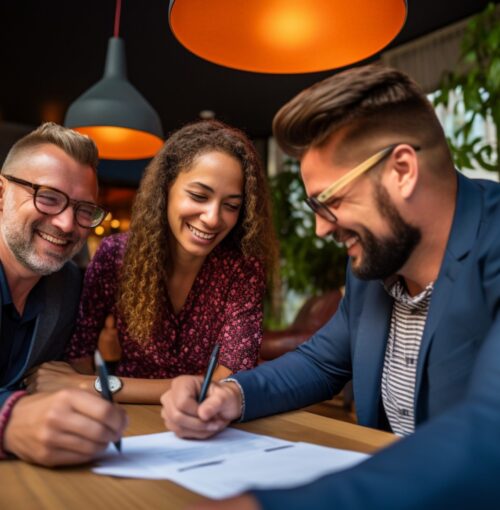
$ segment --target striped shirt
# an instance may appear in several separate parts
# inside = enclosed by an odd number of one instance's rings
[[[427,317],[433,286],[433,281],[417,296],[411,297],[399,279],[393,284],[385,289],[394,299],[389,335],[386,349],[383,369],[381,390],[384,409],[393,432],[402,436],[411,434],[415,428],[414,398],[415,394],[416,370],[421,341]]]

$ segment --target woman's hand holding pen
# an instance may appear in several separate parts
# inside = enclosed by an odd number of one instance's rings
[[[206,398],[202,403],[198,405],[198,397],[200,393],[203,380],[202,376],[179,376],[172,381],[171,389],[164,394],[161,399],[162,407],[162,416],[168,429],[180,437],[201,439],[209,437],[223,429],[231,422],[240,417],[241,411],[242,399],[239,389],[236,384],[231,382],[223,383],[212,382],[209,387]]]

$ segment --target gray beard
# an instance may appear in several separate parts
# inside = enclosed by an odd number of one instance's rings
[[[60,270],[66,262],[79,252],[86,240],[82,238],[78,243],[74,244],[72,249],[66,254],[62,255],[53,254],[42,257],[37,254],[32,246],[35,233],[36,222],[31,225],[31,235],[29,239],[25,238],[24,233],[13,225],[9,223],[2,222],[1,227],[2,234],[7,245],[17,260],[25,267],[31,271],[41,276],[45,276],[51,274]]]

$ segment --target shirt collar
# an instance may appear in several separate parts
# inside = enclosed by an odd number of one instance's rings
[[[434,282],[430,282],[424,289],[424,290],[415,296],[410,296],[401,278],[396,275],[389,278],[382,282],[385,290],[392,298],[401,303],[413,307],[418,307],[421,305],[426,304],[432,293]]]

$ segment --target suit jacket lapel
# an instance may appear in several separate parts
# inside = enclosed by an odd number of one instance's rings
[[[25,368],[29,368],[34,365],[39,363],[40,355],[47,346],[47,339],[51,337],[55,327],[58,322],[61,309],[61,301],[63,298],[63,290],[60,288],[55,288],[51,283],[52,278],[49,276],[43,279],[43,292],[41,293],[44,305],[42,312],[37,317],[35,326],[33,332],[32,341],[29,354],[27,359]]]
[[[60,301],[62,297],[59,293],[55,293],[50,284],[47,280],[50,280],[50,276],[43,278],[39,284],[42,285],[40,295],[43,302],[43,307],[36,317],[32,335],[26,358],[22,367],[13,378],[8,382],[8,386],[15,386],[22,378],[27,370],[33,366],[39,363],[40,355],[47,343],[47,339],[50,337],[57,322],[60,311]],[[1,326],[1,313],[0,315],[0,328]]]
[[[418,411],[417,407],[427,355],[435,331],[452,295],[453,286],[460,269],[463,260],[470,251],[475,241],[477,234],[482,214],[482,199],[480,190],[476,184],[462,175],[458,173],[458,181],[457,200],[453,223],[440,272],[434,286],[427,319],[421,343],[417,367],[414,408]]]
[[[354,376],[353,383],[354,395],[359,422],[374,427],[378,425],[379,419],[379,406],[381,390],[381,380],[384,356],[388,335],[393,301],[379,281],[369,284],[365,302],[371,304],[364,307],[363,312],[359,320],[359,326],[355,342],[355,349],[353,363],[353,372]]]

